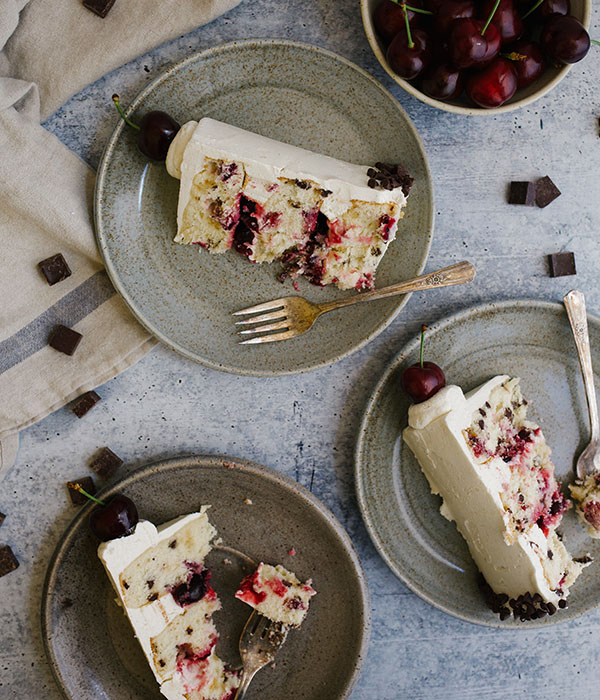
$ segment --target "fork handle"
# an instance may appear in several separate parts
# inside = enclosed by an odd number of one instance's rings
[[[243,700],[246,693],[251,682],[259,669],[257,668],[251,670],[245,669],[243,673],[242,678],[240,685],[237,690],[234,700]]]
[[[323,303],[318,305],[322,313],[339,308],[354,304],[416,291],[432,289],[461,284],[472,281],[475,276],[475,267],[467,261],[463,261],[442,269],[422,275],[412,279],[379,289],[345,298]]]
[[[566,294],[563,299],[573,334],[581,368],[590,418],[591,434],[591,440],[597,440],[600,436],[600,430],[598,408],[594,383],[586,310],[584,294],[577,290],[572,290]]]

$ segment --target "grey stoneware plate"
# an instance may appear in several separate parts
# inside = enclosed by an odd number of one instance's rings
[[[168,176],[163,163],[149,162],[135,147],[136,133],[120,121],[108,143],[99,166],[95,198],[96,239],[111,281],[141,323],[162,342],[188,357],[210,367],[239,374],[265,376],[305,371],[336,361],[359,349],[388,326],[408,300],[406,295],[327,314],[308,333],[288,341],[256,346],[240,346],[230,312],[296,292],[289,281],[283,284],[277,279],[278,263],[254,265],[234,251],[212,256],[199,247],[174,244],[179,181]],[[279,40],[255,40],[230,43],[196,54],[170,68],[150,84],[136,97],[127,113],[135,120],[151,109],[167,110],[180,123],[208,116],[269,137],[352,162],[370,165],[378,161],[403,162],[416,180],[395,242],[391,245],[377,272],[378,288],[418,275],[423,270],[431,242],[433,219],[432,183],[423,145],[410,119],[391,94],[363,70],[346,60],[317,47]],[[354,293],[314,286],[301,279],[299,292],[315,302]]]
[[[406,426],[410,401],[400,389],[399,380],[404,369],[418,360],[419,342],[417,337],[403,348],[387,368],[368,401],[356,448],[356,488],[364,522],[379,552],[395,574],[413,591],[434,606],[463,620],[492,627],[530,629],[569,620],[590,610],[600,603],[598,580],[600,542],[587,537],[571,508],[564,516],[560,527],[566,546],[574,557],[590,553],[596,561],[586,568],[571,590],[568,608],[551,617],[524,623],[510,619],[503,622],[486,607],[477,586],[477,571],[463,539],[452,522],[447,521],[439,512],[441,498],[432,494],[416,460],[401,438],[401,432]],[[506,301],[468,309],[431,326],[426,335],[425,358],[443,367],[448,384],[459,384],[466,392],[498,373],[520,377],[524,394],[529,400],[528,415],[540,425],[552,450],[556,473],[567,494],[567,485],[574,477],[574,461],[589,439],[589,421],[580,370],[567,316],[562,305],[537,301]],[[589,317],[589,327],[594,366],[600,371],[600,320]],[[596,386],[600,389],[600,379],[596,374]]]
[[[292,630],[277,657],[275,667],[262,670],[255,678],[246,697],[250,700],[280,700],[287,697],[302,700],[340,700],[350,696],[367,652],[370,627],[370,606],[367,586],[357,554],[339,521],[311,494],[286,476],[260,465],[242,460],[211,456],[197,456],[158,462],[140,469],[100,494],[100,499],[121,491],[133,499],[142,517],[158,524],[197,509],[202,504],[212,504],[209,515],[225,547],[211,553],[207,562],[213,569],[213,583],[224,608],[214,616],[220,637],[217,649],[220,656],[236,667],[241,664],[236,644],[252,609],[232,597],[242,577],[251,571],[249,560],[281,563],[304,579],[312,577],[317,592],[301,630]],[[114,601],[115,594],[96,554],[98,542],[87,526],[92,505],[84,507],[68,528],[49,566],[42,601],[43,640],[54,675],[66,698],[73,700],[159,700],[162,695],[124,614]],[[288,553],[292,547],[297,551],[292,558]]]

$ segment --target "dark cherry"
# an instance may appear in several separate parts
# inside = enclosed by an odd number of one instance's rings
[[[489,23],[484,35],[480,34],[485,26],[485,21],[477,18],[462,18],[454,21],[451,26],[448,44],[451,62],[458,68],[466,68],[483,65],[491,61],[500,52],[501,40],[500,33],[493,23]]]
[[[466,18],[475,16],[475,3],[471,0],[443,0],[434,16],[433,23],[434,33],[443,38],[448,35],[452,23],[457,19],[462,18]]]
[[[211,571],[205,568],[199,573],[194,573],[187,583],[182,583],[173,590],[172,594],[178,604],[182,607],[196,602],[202,599],[206,594],[209,588],[209,584],[211,576]]]
[[[556,64],[571,64],[582,60],[588,53],[590,46],[590,37],[584,26],[574,16],[554,14],[550,16],[543,27],[540,38],[542,48],[550,60]]]
[[[136,507],[132,500],[121,494],[117,494],[108,501],[98,505],[93,509],[90,515],[90,526],[95,535],[103,541],[115,539],[131,534],[135,528],[139,519]]]
[[[384,0],[376,8],[373,16],[373,20],[376,31],[386,42],[390,42],[399,31],[405,29],[405,22],[404,11],[401,5],[391,0]],[[419,17],[417,13],[407,9],[408,20],[412,27],[417,25]],[[411,0],[408,4],[414,7],[421,7],[421,0]]]
[[[536,19],[547,20],[552,14],[569,15],[570,13],[570,0],[544,0],[544,1],[531,16]]]
[[[163,111],[155,110],[147,113],[140,119],[137,145],[141,152],[149,158],[155,160],[165,160],[170,144],[179,130],[180,126],[170,115]]]
[[[429,11],[433,12],[434,14],[437,13],[440,7],[445,0],[424,0],[424,8]]]
[[[416,363],[407,368],[403,373],[401,379],[401,386],[405,393],[407,394],[417,403],[427,400],[445,386],[445,376],[441,368],[433,362],[425,361],[421,367],[421,363]]]
[[[540,47],[535,42],[524,40],[520,40],[510,47],[510,51],[506,56],[511,60],[516,71],[517,79],[517,90],[526,87],[540,77],[546,68],[546,61],[543,53]]]
[[[415,78],[426,68],[431,59],[431,48],[429,35],[421,29],[414,29],[411,33],[414,44],[413,48],[409,48],[409,39],[405,29],[397,34],[388,48],[387,55],[387,60],[391,67],[399,76],[408,80]]]
[[[464,77],[463,72],[453,67],[447,60],[429,67],[423,74],[420,86],[422,91],[432,98],[444,101],[457,98],[462,92],[464,88]]]
[[[499,107],[513,96],[517,88],[517,73],[512,61],[502,57],[498,57],[489,65],[482,70],[469,76],[466,83],[466,92],[469,98],[477,105],[486,108]]]
[[[491,22],[500,32],[502,43],[506,43],[515,41],[522,35],[524,26],[523,21],[514,4],[513,0],[501,0],[495,12]],[[479,16],[486,21],[494,9],[496,0],[486,0],[481,6]]]

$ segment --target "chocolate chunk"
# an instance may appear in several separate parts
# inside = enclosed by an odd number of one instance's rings
[[[73,505],[83,505],[89,502],[88,498],[75,489],[75,485],[80,485],[85,491],[91,495],[95,495],[96,491],[96,487],[92,478],[88,476],[86,476],[74,481],[67,482],[68,491]]]
[[[83,5],[97,15],[102,18],[106,17],[106,16],[114,4],[116,0],[83,0]]]
[[[568,603],[566,599],[560,599],[558,602],[558,607],[562,609],[564,609],[568,607]]]
[[[558,277],[572,275],[576,274],[575,258],[573,252],[562,252],[549,255],[548,257],[551,277]]]
[[[90,466],[97,474],[103,478],[109,478],[114,474],[116,470],[123,462],[119,457],[108,448],[104,447],[92,462]]]
[[[1,526],[6,518],[6,515],[4,513],[0,512],[0,526]]]
[[[49,285],[51,286],[69,277],[72,273],[67,263],[62,254],[59,253],[38,263],[38,267],[46,279]]]
[[[0,546],[0,577],[1,577],[15,570],[19,567],[19,563],[11,548],[8,545]]]
[[[149,602],[152,602],[158,599],[158,593],[154,593],[146,597]]]
[[[537,181],[535,199],[537,206],[543,208],[547,206],[558,197],[561,193],[560,191],[548,176],[546,176]]]
[[[512,181],[510,184],[508,203],[520,205],[533,206],[536,204],[536,184],[532,182],[518,181]]]
[[[49,345],[57,350],[66,354],[72,356],[77,348],[83,336],[76,331],[63,325],[58,325],[53,330],[49,338]]]
[[[90,391],[83,394],[72,407],[72,410],[78,418],[81,418],[89,412],[102,398],[94,391]]]

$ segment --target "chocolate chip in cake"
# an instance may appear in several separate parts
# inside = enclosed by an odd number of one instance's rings
[[[167,664],[166,663],[163,659],[159,659],[158,662],[161,667],[163,667]]]
[[[158,599],[158,592],[157,594],[156,592],[149,595],[148,595],[147,599],[149,602],[153,602]]]
[[[53,330],[49,338],[49,345],[55,349],[68,355],[72,356],[77,348],[83,336],[76,331],[63,325],[58,325]]]
[[[155,581],[153,580],[148,580],[146,583],[149,589],[152,589],[154,586]]]
[[[0,526],[2,525],[6,518],[6,515],[4,513],[0,512]]]
[[[321,188],[320,193],[323,198],[326,198],[332,194],[332,190],[322,189]]]
[[[67,482],[67,486],[70,498],[73,505],[83,505],[89,502],[89,499],[86,497],[75,488],[78,485],[91,495],[95,495],[96,491],[96,487],[92,478],[88,476],[86,476],[74,481]]]
[[[191,627],[187,627],[186,629],[186,633],[189,635],[191,635],[193,632],[193,628]]]
[[[104,478],[109,478],[114,474],[117,469],[124,461],[107,447],[104,447],[98,454],[89,466],[99,475]]]
[[[169,543],[168,547],[173,549],[176,548],[177,544],[177,540],[173,540]]]
[[[295,185],[301,189],[306,190],[311,188],[311,184],[307,181],[295,180]]]
[[[535,201],[538,207],[544,208],[557,198],[561,193],[557,187],[549,177],[546,176],[537,181],[536,188]]]
[[[535,206],[536,202],[536,184],[532,182],[522,181],[512,181],[510,184],[508,199],[508,203],[512,204],[530,206]]]
[[[562,599],[558,601],[558,607],[562,609],[564,609],[568,607],[568,602],[566,599]]]
[[[123,580],[122,583],[122,584],[126,591],[127,590],[130,588],[130,587],[127,581]]]
[[[116,0],[83,0],[83,6],[90,10],[100,17],[104,19],[113,6]]]
[[[78,418],[81,418],[89,412],[102,398],[94,391],[88,391],[79,397],[72,407],[72,410]]]
[[[573,252],[562,252],[549,255],[548,257],[551,277],[556,277],[574,275],[576,274],[575,258]]]
[[[548,550],[547,553],[547,555],[550,560],[553,559],[553,554],[552,550]]]
[[[0,546],[0,577],[1,577],[15,570],[19,567],[19,563],[11,548],[8,545]]]
[[[71,276],[71,271],[65,259],[61,253],[60,253],[45,259],[38,263],[38,267],[46,279],[49,285],[51,286]]]

